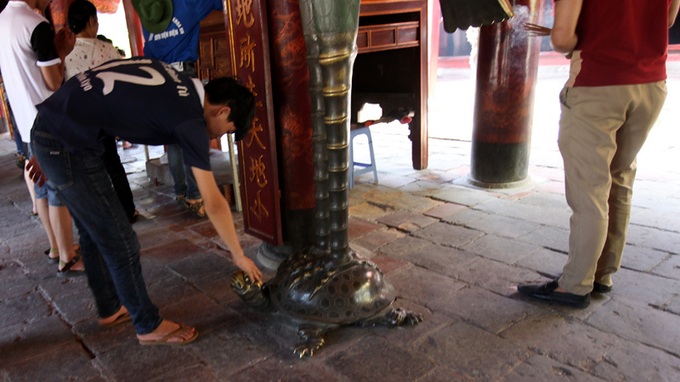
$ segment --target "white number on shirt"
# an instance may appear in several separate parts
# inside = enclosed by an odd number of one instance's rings
[[[112,72],[97,73],[96,77],[102,80],[104,84],[103,91],[103,95],[106,95],[112,92],[116,81],[125,82],[145,86],[157,86],[165,83],[165,78],[158,71],[151,67],[141,66],[138,68],[150,74],[151,78],[127,74]],[[123,65],[151,63],[151,60],[135,60],[133,61],[119,61],[97,67],[97,68],[92,71],[100,71],[106,69]]]

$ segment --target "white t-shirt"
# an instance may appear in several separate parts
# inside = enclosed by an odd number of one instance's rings
[[[47,20],[23,1],[10,1],[6,7],[0,14],[0,65],[8,96],[23,142],[30,142],[30,133],[37,111],[36,106],[50,96],[53,92],[48,89],[41,72],[40,67],[46,67],[62,63],[54,47],[54,36],[46,39],[47,31],[51,30]],[[45,33],[38,39],[33,33]],[[35,40],[40,41],[40,46],[36,46]]]
[[[120,59],[120,55],[114,46],[110,43],[94,38],[86,38],[78,37],[73,50],[65,59],[65,78],[68,79],[79,73],[114,59]]]

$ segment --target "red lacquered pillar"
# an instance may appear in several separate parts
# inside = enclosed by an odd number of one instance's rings
[[[480,31],[471,158],[471,182],[477,186],[491,188],[502,188],[515,186],[527,181],[534,93],[540,47],[540,38],[530,37],[524,29],[525,22],[540,23],[544,0],[514,0],[515,17],[504,22],[482,27]]]
[[[276,120],[277,152],[280,158],[279,169],[279,180],[281,191],[282,222],[284,237],[284,248],[266,248],[274,252],[287,252],[290,247],[296,249],[312,245],[312,230],[300,228],[307,227],[313,224],[315,200],[311,107],[309,75],[306,46],[304,37],[298,0],[267,0],[267,12],[269,31],[270,54],[272,73],[272,87]]]

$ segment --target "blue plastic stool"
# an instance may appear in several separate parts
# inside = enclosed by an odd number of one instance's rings
[[[374,183],[378,183],[378,177],[376,164],[372,141],[372,137],[368,126],[359,127],[355,125],[351,127],[350,132],[349,155],[349,189],[352,189],[354,185],[354,176],[372,172],[374,177]],[[360,135],[364,135],[367,137],[370,157],[370,163],[355,162],[353,157],[354,153],[353,146],[354,138]],[[360,168],[355,170],[355,166]]]

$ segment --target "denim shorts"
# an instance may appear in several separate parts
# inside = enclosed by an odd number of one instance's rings
[[[43,199],[47,198],[49,206],[58,207],[64,206],[55,189],[49,187],[48,182],[44,182],[42,186],[40,186],[36,183],[34,186],[36,197],[36,199]],[[29,142],[28,147],[28,159],[33,158],[33,151],[32,146]]]

